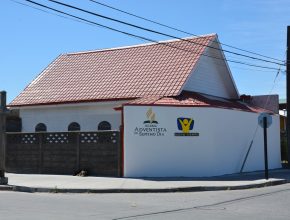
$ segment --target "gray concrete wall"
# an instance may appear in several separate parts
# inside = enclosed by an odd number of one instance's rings
[[[117,131],[105,131],[103,132],[69,132],[39,133],[7,133],[6,158],[6,171],[14,173],[33,173],[56,174],[67,174],[72,175],[81,170],[87,170],[89,175],[106,176],[120,176],[120,133]]]

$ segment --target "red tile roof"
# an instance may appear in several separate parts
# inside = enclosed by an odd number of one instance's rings
[[[207,45],[217,36],[213,34],[200,37],[188,38],[188,40],[199,44],[193,44],[179,40],[168,41],[165,43],[171,46],[193,51],[192,53],[159,44],[151,44],[128,47],[68,54],[61,55],[53,62],[10,103],[10,106],[19,106],[48,104],[110,100],[137,98],[148,96],[174,96],[179,95],[186,80],[206,47],[201,45]]]
[[[238,100],[231,100],[214,97],[206,96],[199,93],[193,92],[183,91],[180,95],[173,97],[158,97],[156,96],[139,98],[128,102],[124,105],[135,105],[162,106],[195,107],[209,107],[229,109],[236,110],[252,112],[257,113],[265,112],[274,113],[270,111]]]

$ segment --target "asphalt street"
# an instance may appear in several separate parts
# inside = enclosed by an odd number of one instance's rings
[[[4,191],[0,193],[0,219],[7,220],[13,219],[30,220],[36,219],[47,220],[59,219],[63,220],[84,219],[150,219],[236,219],[290,219],[290,184],[245,190],[201,192],[179,193],[153,193],[121,194],[72,194],[50,193],[32,193],[10,192]]]

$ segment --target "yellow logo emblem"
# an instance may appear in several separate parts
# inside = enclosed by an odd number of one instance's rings
[[[189,133],[189,131],[193,129],[193,119],[189,118],[178,118],[178,126],[179,130],[182,130],[184,134],[185,133]]]
[[[181,132],[177,132],[173,134],[176,136],[199,136],[199,133],[194,132],[196,133],[190,132],[193,130],[194,124],[194,120],[192,118],[188,118],[181,117],[177,118],[177,126],[178,130],[183,131]]]

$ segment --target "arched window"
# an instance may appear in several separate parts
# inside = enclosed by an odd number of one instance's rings
[[[99,123],[98,126],[98,130],[111,130],[111,124],[110,123],[106,121],[103,121]]]
[[[38,123],[35,127],[35,132],[46,132],[47,130],[47,128],[45,124],[43,123]]]
[[[80,131],[80,126],[77,122],[73,122],[71,123],[70,123],[68,127],[68,131]]]

